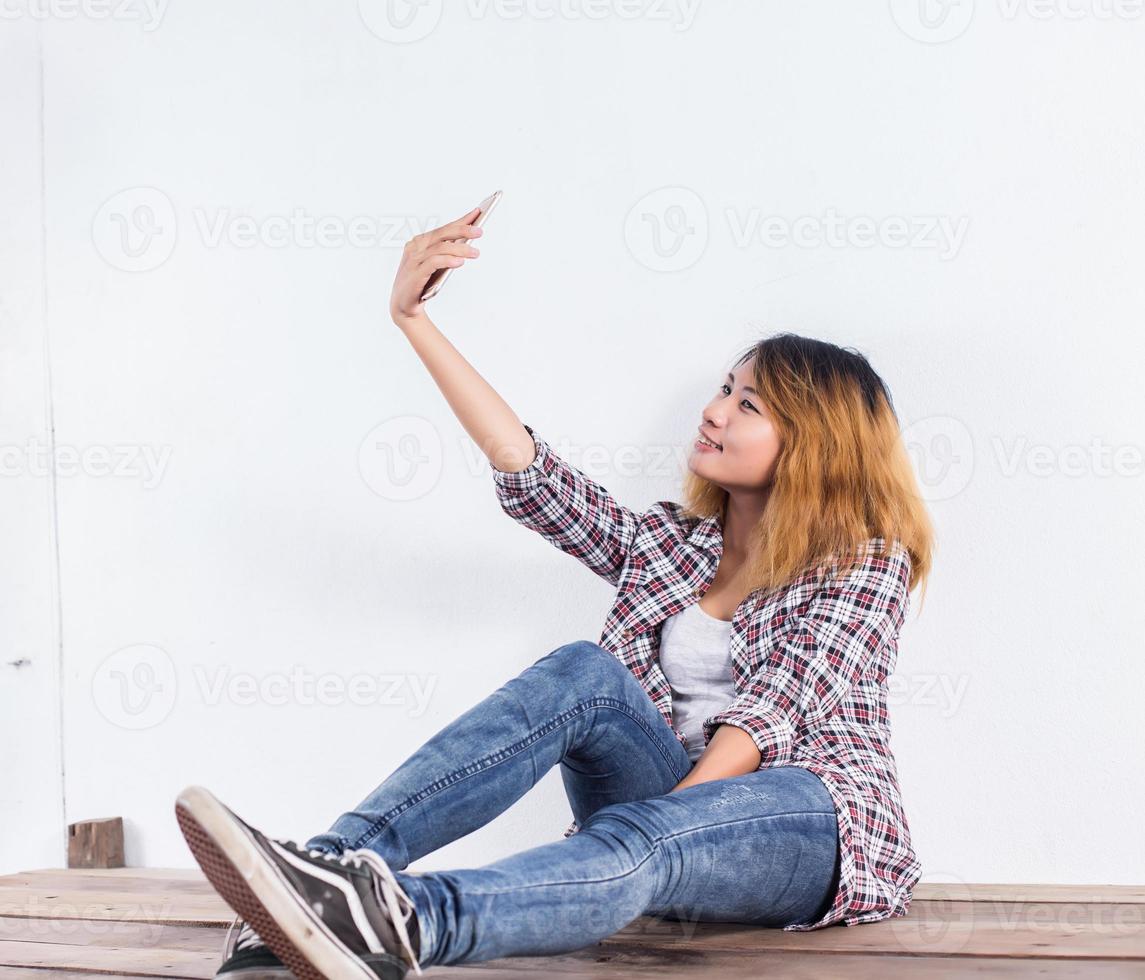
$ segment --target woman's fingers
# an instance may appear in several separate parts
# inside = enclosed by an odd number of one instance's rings
[[[435,269],[443,269],[451,266],[455,269],[465,264],[465,260],[456,255],[432,255],[423,262],[419,262],[417,267],[419,279],[426,280]]]
[[[442,242],[463,240],[478,237],[483,233],[483,229],[470,223],[479,213],[479,208],[475,207],[461,218],[424,233],[414,236],[410,240],[416,250],[423,252]]]
[[[421,260],[415,267],[418,279],[422,280],[423,286],[430,273],[436,269],[448,267],[459,267],[465,263],[467,257],[451,253],[433,253]]]
[[[478,249],[463,242],[451,242],[447,241],[434,246],[426,252],[417,257],[415,266],[419,276],[424,275],[428,278],[428,273],[434,269],[444,267],[448,265],[460,266],[465,259],[477,257],[480,253]],[[457,261],[439,262],[431,265],[431,260],[448,259]]]
[[[450,254],[465,257],[475,257],[480,254],[479,249],[463,241],[446,241],[430,247],[426,254]]]

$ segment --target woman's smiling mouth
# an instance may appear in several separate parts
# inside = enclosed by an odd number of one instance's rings
[[[723,446],[715,442],[705,435],[702,430],[698,430],[700,438],[696,442],[696,446],[717,451],[721,451]]]

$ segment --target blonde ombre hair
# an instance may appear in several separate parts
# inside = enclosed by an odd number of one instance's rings
[[[753,532],[752,557],[742,573],[752,590],[783,587],[810,569],[844,571],[862,558],[872,537],[884,539],[878,555],[886,555],[892,542],[899,541],[911,558],[910,591],[927,579],[931,566],[935,530],[921,498],[888,388],[861,353],[825,342],[782,332],[752,345],[735,361],[736,366],[752,360],[755,388],[776,424],[780,447],[764,512]],[[725,518],[728,491],[689,470],[685,473],[682,508],[688,516]]]

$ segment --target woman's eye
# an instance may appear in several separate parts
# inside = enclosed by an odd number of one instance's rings
[[[753,411],[758,411],[754,405],[749,401],[751,400],[745,398],[741,401],[740,405],[745,405]],[[731,387],[726,383],[720,384],[720,391],[730,395],[731,392]]]

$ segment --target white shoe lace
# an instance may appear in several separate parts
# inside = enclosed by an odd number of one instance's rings
[[[414,903],[398,882],[392,870],[380,855],[368,849],[359,849],[336,854],[321,850],[306,850],[308,856],[360,870],[365,864],[373,873],[372,878],[375,896],[386,911],[403,947],[405,957],[419,976],[423,974],[413,950],[407,926],[410,912],[414,912]]]
[[[228,959],[240,950],[245,950],[260,945],[266,945],[248,923],[240,917],[236,915],[228,928],[224,941],[224,949],[223,956],[224,960]]]

